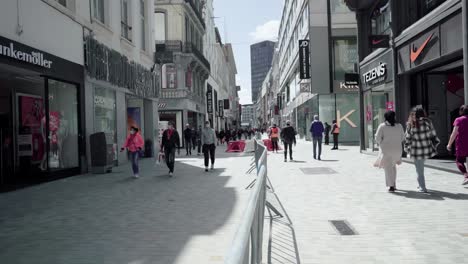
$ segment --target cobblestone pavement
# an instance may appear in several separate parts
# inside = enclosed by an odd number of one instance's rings
[[[102,175],[82,175],[48,183],[13,192],[0,194],[0,264],[78,264],[107,263],[111,264],[196,263],[223,263],[223,257],[230,246],[250,192],[244,189],[255,176],[246,174],[252,160],[252,156],[224,153],[225,147],[220,146],[217,153],[216,169],[212,172],[204,173],[202,158],[197,156],[178,156],[174,178],[168,178],[166,166],[155,167],[153,159],[146,159],[141,162],[142,167],[141,178],[136,180],[131,178],[130,167],[127,165],[114,168],[114,173]]]
[[[304,264],[321,263],[455,263],[468,263],[468,187],[461,185],[462,179],[460,175],[429,169],[426,170],[426,180],[429,193],[425,194],[416,192],[417,183],[414,165],[404,164],[398,167],[397,188],[400,190],[393,194],[387,192],[383,171],[372,167],[375,157],[360,154],[358,148],[344,146],[338,151],[331,151],[329,146],[324,146],[323,161],[315,161],[312,157],[312,143],[299,141],[293,156],[297,161],[284,163],[282,154],[268,154],[268,174],[275,193],[269,193],[269,201],[287,217],[266,219],[266,237],[270,240],[265,243],[264,263],[300,263]],[[345,220],[358,235],[340,236],[336,229],[330,224],[329,220]]]

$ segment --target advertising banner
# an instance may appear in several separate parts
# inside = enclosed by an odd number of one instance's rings
[[[138,128],[141,129],[141,108],[139,107],[128,107],[127,110],[127,131],[130,131],[130,128],[133,126]]]
[[[309,40],[299,40],[299,53],[300,79],[309,79],[311,78],[310,73],[310,55],[309,44]]]

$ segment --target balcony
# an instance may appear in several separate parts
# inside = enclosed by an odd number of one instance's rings
[[[156,61],[160,61],[164,63],[169,63],[173,62],[173,58],[172,54],[179,52],[192,54],[202,65],[206,67],[209,72],[210,70],[210,62],[206,59],[201,51],[200,52],[194,43],[188,42],[184,43],[178,40],[169,40],[162,43],[156,43],[156,50],[155,57]]]
[[[197,18],[198,18],[204,29],[206,29],[206,25],[204,21],[203,17],[201,13],[201,10],[198,9],[197,5],[196,5],[194,0],[185,0],[186,3],[190,5],[191,8],[194,12]]]

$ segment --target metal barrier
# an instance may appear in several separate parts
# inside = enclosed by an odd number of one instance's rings
[[[266,202],[267,165],[267,150],[261,141],[255,140],[254,144],[255,152],[255,162],[257,169],[257,177],[255,186],[249,198],[248,205],[240,225],[235,236],[231,249],[226,257],[225,264],[258,264],[262,263],[262,247],[263,235],[264,213]]]

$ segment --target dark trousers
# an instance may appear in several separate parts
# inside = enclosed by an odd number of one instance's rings
[[[169,169],[170,172],[174,172],[175,159],[175,155],[176,149],[175,147],[169,148],[166,147],[164,150],[165,156],[165,160],[166,164]]]
[[[192,143],[191,139],[185,139],[185,144],[186,152],[187,156],[189,154],[191,154],[192,144]]]
[[[201,140],[197,140],[197,146],[198,154],[202,153],[201,152]]]
[[[197,145],[197,139],[196,138],[192,138],[192,149],[195,150]]]
[[[457,156],[456,159],[456,164],[461,173],[465,174],[467,173],[467,169],[465,165],[466,159],[468,157],[464,156]]]
[[[139,173],[139,165],[138,167],[139,152],[137,151],[133,152],[129,152],[130,156],[130,157],[132,168],[134,175],[140,174]]]
[[[313,137],[313,152],[314,160],[317,156],[317,146],[318,148],[318,158],[320,159],[322,151],[322,137]]]
[[[333,144],[333,149],[338,149],[338,142],[339,134],[333,134],[333,142],[334,146]]]
[[[272,150],[277,152],[279,150],[278,143],[278,138],[272,138],[271,140],[272,146]]]
[[[294,159],[292,157],[292,143],[290,143],[284,142],[284,149],[285,147],[284,154],[285,160],[287,159],[287,155],[288,149],[289,147],[289,154],[290,160]]]
[[[203,145],[204,161],[205,167],[208,167],[209,163],[210,158],[211,160],[211,164],[213,165],[215,161],[215,151],[216,147],[215,144],[205,144]]]
[[[327,135],[329,134],[325,135],[325,145],[329,145],[329,135]]]

